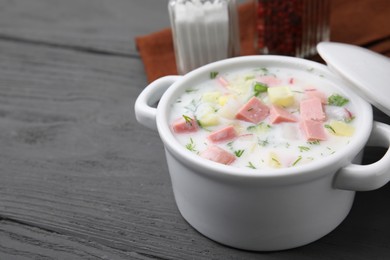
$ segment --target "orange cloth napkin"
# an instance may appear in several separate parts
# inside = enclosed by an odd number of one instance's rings
[[[166,75],[173,75],[177,74],[176,64],[173,43],[171,28],[168,28],[148,35],[136,37],[135,41],[142,60],[144,64],[146,75],[149,82]],[[255,49],[256,21],[256,12],[254,3],[248,2],[238,6],[239,25],[240,35],[240,55],[251,55],[256,53]]]

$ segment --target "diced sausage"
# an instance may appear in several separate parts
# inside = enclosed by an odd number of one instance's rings
[[[237,137],[237,134],[233,126],[228,126],[219,130],[212,132],[208,137],[209,140],[215,143],[220,142],[231,140]]]
[[[206,159],[223,164],[228,165],[229,165],[234,162],[236,158],[235,157],[234,155],[219,147],[215,145],[212,145],[207,148],[207,149],[200,153],[200,156]]]
[[[187,133],[194,132],[198,131],[199,127],[196,120],[193,118],[187,118],[187,120],[182,117],[176,120],[172,123],[172,129],[173,129],[175,133]]]
[[[300,104],[300,113],[301,117],[303,120],[307,120],[324,121],[326,118],[321,101],[320,99],[315,97],[316,98],[305,99],[307,100],[302,100]]]
[[[327,104],[327,96],[322,92],[314,88],[310,88],[305,90],[305,95],[308,99],[312,98],[316,98],[315,97],[320,99],[322,104]]]
[[[273,76],[260,76],[262,77],[257,77],[256,80],[267,85],[273,87],[271,86],[276,86],[281,84],[282,82],[281,80]]]
[[[258,98],[254,97],[253,97],[243,106],[240,109],[236,116],[237,119],[257,124],[258,123],[266,118],[269,114],[269,107],[261,102]]]
[[[270,123],[275,124],[283,122],[296,122],[297,120],[297,118],[286,110],[280,107],[273,105],[272,105],[270,109]]]
[[[327,139],[327,136],[324,129],[323,124],[322,122],[311,120],[304,120],[300,122],[301,127],[305,135],[307,140],[312,141],[316,140],[320,140],[322,141]]]

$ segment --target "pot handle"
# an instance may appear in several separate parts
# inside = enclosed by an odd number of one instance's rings
[[[374,122],[372,132],[367,144],[371,146],[385,147],[389,148],[383,157],[378,161],[369,165],[363,165],[351,164],[339,170],[336,174],[334,182],[334,187],[338,189],[360,191],[365,191],[377,189],[387,184],[390,180],[390,126],[386,124],[378,122]]]
[[[145,88],[138,97],[135,103],[135,113],[137,121],[144,126],[153,130],[157,130],[156,115],[157,109],[152,106],[157,103],[168,88],[182,76],[165,76],[154,81]]]

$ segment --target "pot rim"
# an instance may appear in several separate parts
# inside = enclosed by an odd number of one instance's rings
[[[169,87],[160,100],[157,109],[156,119],[158,131],[166,149],[178,160],[200,173],[213,177],[229,179],[229,178],[253,181],[258,180],[264,181],[267,180],[273,181],[285,179],[290,179],[299,180],[316,178],[330,172],[321,170],[327,168],[342,167],[348,165],[363,148],[367,141],[370,135],[373,123],[373,117],[371,105],[355,93],[348,87],[349,83],[334,73],[325,65],[316,62],[294,57],[271,55],[259,55],[257,56],[245,56],[227,59],[211,63],[194,70],[182,77]],[[206,79],[211,71],[222,71],[242,68],[246,67],[250,68],[257,67],[269,67],[270,65],[279,66],[286,66],[289,68],[296,68],[300,70],[313,70],[320,73],[333,83],[338,83],[335,87],[346,93],[355,108],[359,113],[357,125],[354,135],[350,143],[333,154],[306,164],[287,168],[273,169],[258,169],[258,170],[235,167],[214,162],[193,154],[182,146],[174,136],[169,126],[169,109],[178,93],[182,93],[187,86],[187,82],[200,80],[200,78]],[[250,66],[252,64],[257,66]]]

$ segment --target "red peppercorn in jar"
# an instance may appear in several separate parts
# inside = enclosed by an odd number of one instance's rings
[[[261,54],[274,54],[301,57],[307,57],[316,54],[316,44],[320,42],[329,40],[329,14],[330,0],[318,0],[314,1],[310,0],[257,0],[257,30],[258,34],[257,41],[257,46]]]

